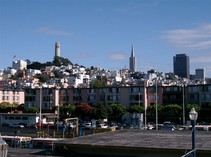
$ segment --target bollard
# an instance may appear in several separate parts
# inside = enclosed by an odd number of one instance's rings
[[[206,126],[205,124],[204,129],[205,131],[209,131],[209,126]]]

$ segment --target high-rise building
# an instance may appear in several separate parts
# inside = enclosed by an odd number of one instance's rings
[[[175,54],[177,55],[173,57],[173,67],[174,75],[176,75],[180,77],[189,79],[190,77],[190,70],[189,66],[190,68],[189,61],[189,56],[188,56],[185,54]]]
[[[60,57],[60,44],[61,43],[57,42],[55,44],[55,57]]]
[[[132,45],[131,54],[131,55],[129,59],[130,69],[131,72],[135,72],[136,70],[136,59],[134,53],[134,49]]]
[[[205,80],[205,69],[201,68],[203,69],[195,69],[195,79],[200,80]]]

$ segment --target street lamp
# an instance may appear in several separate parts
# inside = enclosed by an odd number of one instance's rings
[[[57,116],[57,122],[56,120],[57,126],[57,132],[59,128],[59,111],[60,113],[59,109],[59,105],[58,104],[56,111],[55,109],[55,113]]]
[[[185,86],[184,84],[182,88],[183,90],[183,125],[185,125]]]
[[[192,145],[193,157],[196,157],[196,153],[195,142],[195,134],[196,130],[195,126],[197,118],[198,118],[198,114],[193,107],[189,113],[189,117],[192,123]]]
[[[156,79],[156,92],[155,90],[156,94],[156,99],[155,97],[156,101],[155,99],[156,103],[156,130],[158,130],[158,94],[157,87],[158,89],[157,84],[157,77]]]
[[[40,105],[39,109],[40,107],[39,119],[39,123],[40,133],[41,131],[41,127],[42,123],[41,125],[42,121],[42,114],[41,116],[42,112],[42,87],[40,87],[40,97],[39,95],[40,99],[39,102],[40,100],[39,105]]]

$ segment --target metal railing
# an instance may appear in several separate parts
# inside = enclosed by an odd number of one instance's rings
[[[193,157],[194,150],[195,151],[197,150],[195,149],[192,150],[180,157]]]

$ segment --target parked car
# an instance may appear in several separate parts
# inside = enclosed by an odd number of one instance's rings
[[[155,129],[155,123],[153,122],[149,122],[147,125],[147,130],[151,130]]]
[[[76,128],[76,124],[71,122],[70,121],[69,126],[71,129]]]
[[[86,129],[91,129],[92,127],[91,123],[87,122],[87,123],[82,124],[82,127]]]
[[[10,127],[17,128],[24,128],[24,125],[15,124],[11,124]]]
[[[2,123],[2,126],[9,126],[9,124],[7,123]]]
[[[30,126],[26,123],[18,123],[18,125],[24,125],[22,126],[27,127]]]
[[[100,128],[108,128],[108,125],[104,124],[103,122],[102,124],[98,124],[97,127]]]
[[[167,121],[163,123],[164,124],[160,126],[160,130],[169,130],[174,131],[176,129],[174,125],[172,123],[168,121]]]

